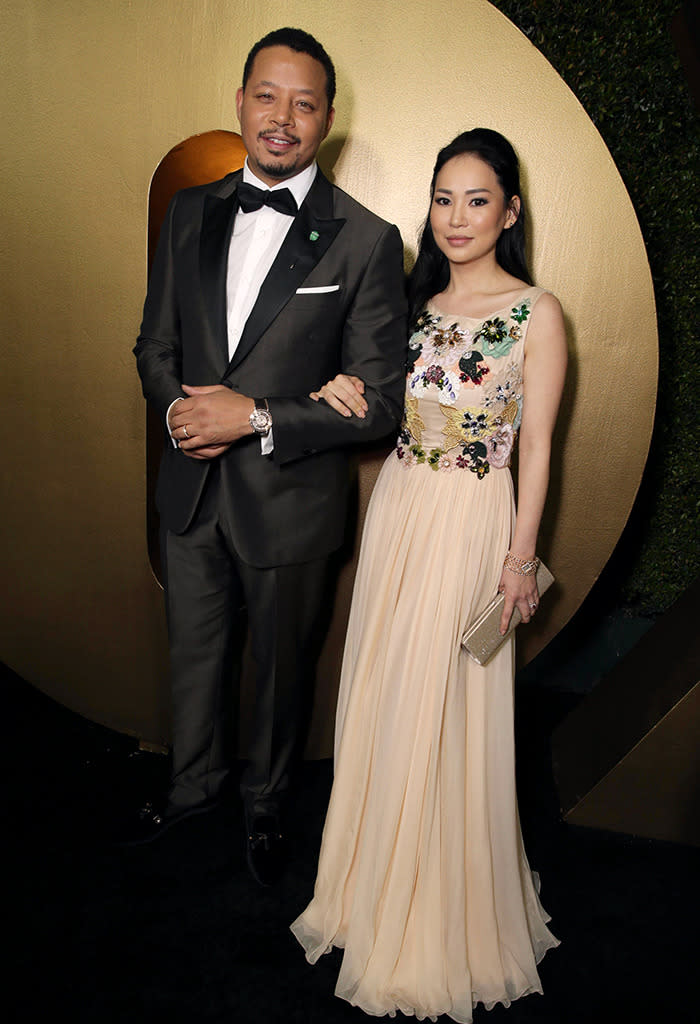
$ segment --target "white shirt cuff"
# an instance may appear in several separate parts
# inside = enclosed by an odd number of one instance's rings
[[[264,455],[268,455],[272,454],[274,449],[273,431],[271,427],[268,434],[262,437],[261,438],[261,453]]]
[[[172,443],[175,448],[177,448],[178,444],[177,440],[173,438],[169,423],[169,415],[171,410],[176,403],[185,399],[181,397],[178,397],[171,403],[166,412],[166,427]]]

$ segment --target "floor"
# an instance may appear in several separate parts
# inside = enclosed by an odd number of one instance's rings
[[[153,845],[125,849],[112,842],[114,825],[122,813],[164,782],[168,761],[161,755],[140,753],[132,740],[93,724],[64,709],[4,669],[5,820],[7,829],[5,992],[9,994],[3,1020],[33,1022],[66,1014],[70,1021],[109,1024],[163,1020],[171,1024],[331,1024],[367,1020],[364,1014],[332,996],[340,955],[332,952],[313,968],[306,963],[287,927],[309,899],[331,777],[330,761],[307,762],[302,769],[290,824],[292,856],[287,876],[276,889],[262,890],[249,878],[245,865],[240,812],[235,799],[212,814],[187,820]],[[560,822],[548,748],[552,728],[580,697],[529,684],[518,688],[516,725],[521,815],[530,861],[542,876],[542,897],[562,946],[548,954],[540,968],[545,994],[527,997],[508,1008],[475,1009],[474,1024],[534,1022],[691,1022],[699,1019],[695,1003],[698,850],[678,845],[570,827]]]

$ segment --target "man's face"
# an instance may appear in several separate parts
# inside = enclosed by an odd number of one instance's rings
[[[246,87],[237,89],[236,103],[243,141],[247,150],[250,169],[262,180],[271,186],[300,172],[313,161],[320,145],[330,130],[334,116],[333,108],[328,109],[326,91],[326,74],[322,65],[307,54],[296,52],[283,45],[263,48],[256,55]]]

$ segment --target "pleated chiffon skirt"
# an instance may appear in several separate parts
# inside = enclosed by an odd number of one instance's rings
[[[512,531],[514,508],[510,471],[494,469],[483,479],[465,469],[438,473],[425,464],[407,467],[392,453],[381,470],[367,514],[344,655],[336,727],[335,778],[325,826],[313,900],[291,927],[311,963],[334,946],[345,949],[335,993],[372,1015],[394,1015],[397,1010],[422,1020],[444,1014],[467,1024],[478,1001],[490,1007],[542,989],[536,964],[557,941],[549,929],[523,846],[516,801],[513,723],[514,642],[510,639],[486,667],[477,666],[459,647],[462,630],[495,594]]]

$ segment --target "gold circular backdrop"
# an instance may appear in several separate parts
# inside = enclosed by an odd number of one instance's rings
[[[7,51],[3,115],[9,159],[3,182],[9,196],[2,257],[8,265],[0,311],[7,343],[0,354],[6,402],[2,419],[4,476],[2,556],[7,606],[0,621],[0,658],[33,684],[90,718],[157,743],[169,739],[163,599],[149,562],[146,540],[146,415],[131,353],[145,292],[149,181],[163,156],[184,140],[217,129],[236,131],[235,96],[247,50],[266,32],[287,23],[309,29],[327,48],[338,69],[337,118],[318,159],[325,170],[347,191],[401,228],[409,265],[428,203],[428,188],[435,155],[458,132],[478,125],[498,129],[510,139],[520,155],[531,226],[531,261],[536,282],[558,295],[565,311],[571,357],[568,383],[554,442],[552,480],[539,551],[558,579],[532,626],[519,631],[520,662],[531,659],[574,613],[609,558],[631,510],[648,450],[655,404],[657,349],[653,292],[641,234],[623,183],[596,129],[567,86],[523,34],[486,0],[355,0],[351,5],[309,0],[240,6],[233,15],[230,0],[175,4],[168,0],[136,0],[130,5],[82,5],[80,10],[29,0],[0,14]],[[352,554],[343,571],[321,673],[308,753],[329,754],[339,661],[353,569]],[[364,458],[360,474],[360,515],[364,509],[380,459]]]

